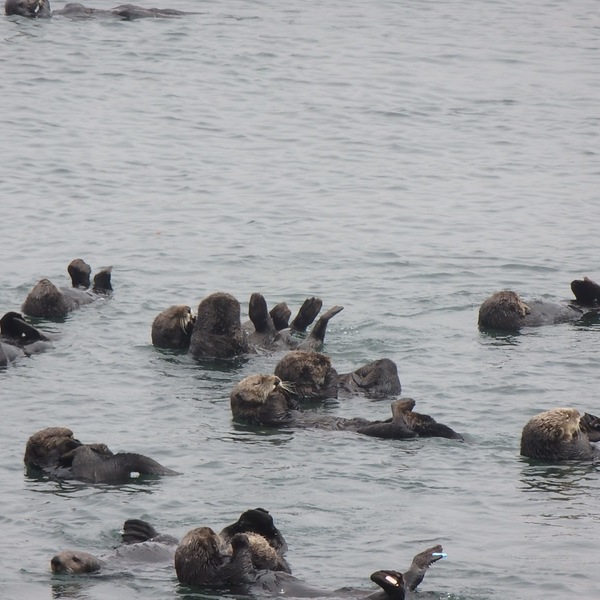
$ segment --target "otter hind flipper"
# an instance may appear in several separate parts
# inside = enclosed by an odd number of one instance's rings
[[[158,536],[158,533],[152,525],[145,521],[138,519],[127,519],[123,525],[122,540],[124,544],[130,544],[144,542],[152,539]]]
[[[305,300],[291,324],[290,329],[297,332],[305,332],[307,328],[314,320],[322,307],[322,301],[320,298],[312,297]]]
[[[403,574],[393,570],[381,570],[371,574],[370,579],[375,583],[381,587],[387,596],[395,600],[404,600],[405,596],[405,588]]]
[[[404,577],[408,591],[409,590],[413,592],[422,581],[429,567],[435,562],[447,556],[443,551],[442,546],[438,544],[421,552],[414,556],[413,560],[409,569],[404,573]]]

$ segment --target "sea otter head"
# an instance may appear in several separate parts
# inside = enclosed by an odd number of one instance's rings
[[[337,397],[337,386],[339,379],[337,372],[333,367],[329,357],[321,353],[313,351],[295,350],[285,355],[276,366],[274,372],[278,377],[287,382],[295,399],[315,399],[331,397]]]
[[[200,527],[189,531],[180,541],[175,553],[174,562],[177,575],[180,582],[187,585],[208,585],[222,583],[220,570],[227,561],[226,550],[219,535],[214,532],[210,527]]]
[[[69,312],[69,308],[62,292],[49,280],[45,278],[39,281],[31,290],[22,306],[22,310],[25,314],[36,317],[57,318],[64,317]]]
[[[580,413],[574,408],[561,407],[543,412],[535,416],[530,420],[529,424],[535,427],[540,434],[547,439],[557,441],[570,441],[580,430]]]
[[[50,562],[51,569],[53,573],[58,573],[78,574],[95,572],[101,569],[102,563],[98,558],[86,552],[72,551],[63,551],[53,557]]]
[[[536,415],[529,420],[522,430],[520,450],[521,455],[526,457],[544,460],[576,460],[592,458],[595,452],[585,431],[581,431],[580,414],[575,408],[556,408]]]
[[[56,465],[63,456],[71,452],[82,445],[81,442],[73,437],[73,433],[70,429],[63,427],[49,427],[34,434],[29,438],[26,447],[24,459],[25,465],[29,468],[34,468],[41,469]]]
[[[202,328],[206,332],[217,335],[224,335],[228,334],[233,330],[241,329],[241,310],[239,301],[233,295],[223,292],[217,292],[203,299],[199,304],[197,313],[198,317],[198,323]]]
[[[31,18],[42,17],[49,17],[51,13],[49,0],[6,0],[5,5],[5,15],[18,15]]]
[[[245,378],[235,386],[231,393],[231,397],[242,397],[246,402],[250,402],[256,404],[264,404],[268,401],[272,394],[280,394],[282,390],[288,390],[287,383],[283,382],[280,378],[274,375],[260,374],[256,374]]]
[[[494,294],[484,301],[480,307],[478,321],[479,326],[487,328],[505,330],[517,330],[523,326],[525,316],[530,313],[530,309],[514,291],[504,290]]]

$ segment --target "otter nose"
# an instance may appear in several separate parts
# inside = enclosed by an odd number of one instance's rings
[[[61,559],[57,556],[54,556],[51,560],[51,568],[53,572],[59,572],[62,570],[63,566]]]

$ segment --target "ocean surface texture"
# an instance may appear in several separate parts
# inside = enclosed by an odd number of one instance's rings
[[[67,263],[80,256],[96,269],[113,264],[114,298],[78,310],[62,321],[36,320],[38,327],[55,337],[53,349],[0,370],[0,595],[3,600],[211,599],[225,594],[180,587],[172,567],[143,566],[92,576],[52,576],[48,561],[59,550],[75,548],[103,555],[116,546],[124,519],[146,518],[160,531],[178,536],[199,525],[221,529],[249,507],[268,508],[289,543],[288,558],[297,577],[329,591],[347,585],[374,589],[368,575],[382,568],[404,570],[415,553],[440,542],[449,556],[430,569],[415,598],[455,600],[595,599],[599,598],[600,474],[593,464],[542,465],[519,457],[520,430],[533,414],[562,405],[599,415],[600,324],[567,324],[524,331],[519,335],[491,335],[477,330],[477,307],[494,291],[510,288],[529,298],[569,301],[571,280],[586,275],[600,281],[599,13],[597,0],[467,1],[463,0],[227,1],[178,0],[162,5],[198,13],[183,18],[122,21],[108,18],[31,20],[1,15],[0,312],[19,309],[30,288],[42,277],[67,286]],[[330,322],[324,350],[341,373],[383,356],[398,363],[404,396],[416,399],[417,409],[463,433],[465,439],[378,440],[346,432],[256,429],[233,424],[228,400],[232,387],[246,375],[271,371],[283,354],[263,354],[229,364],[197,363],[184,354],[154,349],[149,335],[154,316],[173,303],[193,306],[213,291],[228,291],[241,301],[244,319],[251,292],[263,292],[270,306],[285,300],[294,312],[306,297],[319,296],[327,308],[339,303],[345,309]],[[33,432],[51,425],[69,426],[79,439],[152,457],[183,475],[116,486],[61,482],[26,476],[22,463],[26,440]],[[355,398],[324,403],[323,414],[387,419],[391,402]],[[109,8],[118,2],[87,0],[89,7]]]

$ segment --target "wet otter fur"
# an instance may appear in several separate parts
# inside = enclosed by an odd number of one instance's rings
[[[444,437],[452,439],[462,439],[462,437],[447,426],[438,423],[431,417],[412,412],[415,404],[413,399],[396,400],[391,403],[392,418],[382,421],[371,421],[361,418],[344,418],[298,410],[295,402],[289,398],[288,385],[275,375],[257,374],[245,378],[234,387],[230,395],[230,404],[234,420],[245,424],[280,427],[318,428],[332,430],[346,430],[373,437],[392,439],[405,439],[419,436],[430,437]]]
[[[197,315],[192,331],[189,352],[195,358],[200,359],[209,358],[226,359],[250,353],[247,336],[241,325],[240,311],[240,304],[236,298],[230,294],[223,292],[217,292],[203,299],[198,306]]]
[[[51,477],[59,479],[74,479],[94,483],[121,483],[141,475],[175,475],[179,473],[163,466],[151,458],[135,453],[114,453],[104,444],[84,444],[74,437],[70,429],[63,427],[50,427],[37,432],[27,440],[24,461],[26,468],[32,472],[41,471]]]
[[[122,544],[111,553],[99,557],[83,551],[75,550],[64,550],[52,557],[50,564],[52,572],[56,574],[67,573],[73,575],[92,573],[108,568],[116,569],[123,566],[127,563],[172,563],[178,540],[171,536],[158,533],[150,523],[137,519],[129,519],[123,524]]]
[[[422,552],[415,556],[409,569],[404,574],[397,571],[377,571],[371,575],[371,580],[379,585],[383,590],[374,593],[364,590],[343,589],[331,591],[311,587],[287,572],[257,569],[253,563],[248,534],[236,533],[231,540],[231,553],[224,556],[221,537],[208,527],[199,527],[188,532],[181,541],[175,553],[175,567],[178,579],[183,585],[208,587],[227,588],[234,593],[246,593],[250,591],[296,597],[367,597],[373,600],[383,600],[388,597],[397,600],[404,600],[406,591],[415,589],[422,581],[428,568],[435,562],[445,556],[441,545],[437,545]]]
[[[195,317],[190,307],[186,305],[174,305],[160,312],[153,321],[151,333],[152,341],[153,345],[161,348],[174,349],[185,349],[189,348]]]
[[[600,440],[600,419],[586,413],[582,417],[577,409],[570,407],[561,407],[552,409],[533,416],[523,428],[521,437],[520,454],[526,457],[547,461],[558,462],[568,460],[587,460],[600,456],[599,450],[589,442]]]

